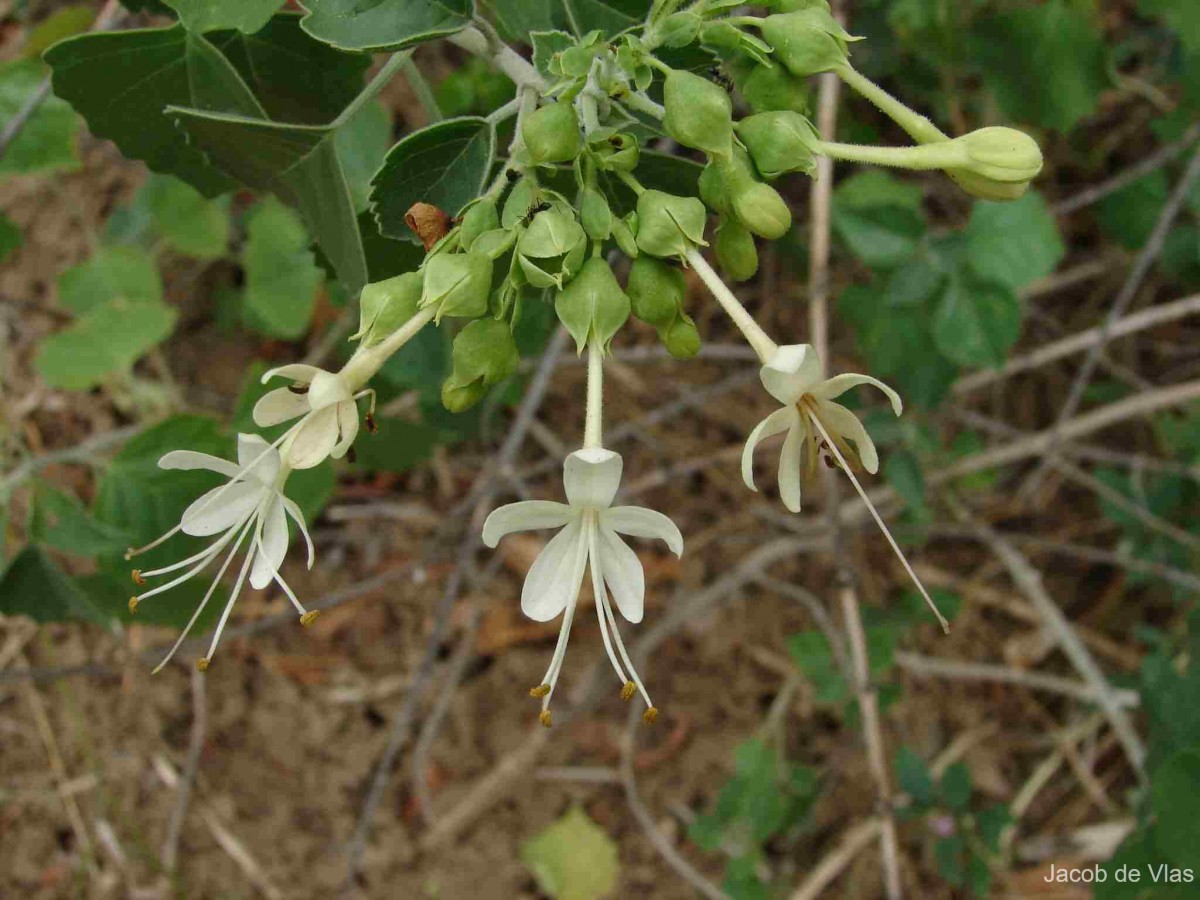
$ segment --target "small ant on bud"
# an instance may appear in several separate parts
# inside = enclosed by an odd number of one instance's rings
[[[710,70],[709,74],[712,80],[726,91],[731,93],[734,89],[735,85],[732,79],[718,66],[714,66]]]

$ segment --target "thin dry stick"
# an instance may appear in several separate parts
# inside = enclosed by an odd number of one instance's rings
[[[1103,343],[1191,315],[1200,313],[1200,293],[1172,302],[1154,306],[1117,320],[1107,329],[1102,325],[1045,345],[1025,355],[1011,359],[999,369],[983,370],[959,379],[952,387],[954,395],[962,395],[1018,373],[1037,368],[1072,354],[1090,349]]]
[[[1146,244],[1138,256],[1132,269],[1101,327],[1101,336],[1091,347],[1056,418],[1047,448],[1047,455],[1053,455],[1057,444],[1063,439],[1062,430],[1064,425],[1076,412],[1100,360],[1102,349],[1110,339],[1114,326],[1125,314],[1149,271],[1160,255],[1173,225],[1187,198],[1191,185],[1200,174],[1200,150],[1197,150],[1163,209]],[[1048,468],[1048,461],[1043,461],[1022,486],[1017,495],[1028,498],[1036,490]]]
[[[169,875],[175,872],[179,843],[205,739],[207,723],[207,711],[205,687],[206,679],[203,673],[193,667],[191,673],[193,718],[188,751],[184,769],[178,787],[178,793],[161,854],[161,862],[164,871]]]
[[[817,900],[822,897],[829,886],[853,860],[855,856],[881,833],[881,819],[869,819],[850,828],[843,834],[834,847],[818,864],[792,895],[791,900]]]
[[[852,573],[847,568],[841,549],[838,493],[832,470],[825,472],[827,512],[834,541],[834,555],[838,570],[838,594],[849,644],[854,685],[860,709],[869,768],[876,787],[879,821],[880,848],[886,896],[891,900],[902,897],[896,830],[892,811],[891,792],[876,694],[870,684],[870,667],[859,603]],[[823,368],[828,366],[829,344],[828,321],[829,265],[831,243],[832,159],[819,156],[817,174],[810,193],[810,338]],[[826,74],[821,81],[818,105],[818,129],[825,140],[835,140],[841,81],[834,74]],[[834,3],[834,14],[842,21],[845,17],[841,3]]]
[[[1096,694],[1096,701],[1113,729],[1139,781],[1145,784],[1145,749],[1117,696],[1090,652],[1075,633],[1069,621],[1045,589],[1040,574],[1012,544],[988,526],[970,518],[957,502],[951,499],[952,509],[998,557],[1008,571],[1014,583],[1039,613],[1046,627],[1055,637],[1060,647],[1078,673]]]

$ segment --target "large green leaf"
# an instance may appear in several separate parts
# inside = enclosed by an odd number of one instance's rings
[[[44,483],[39,483],[35,494],[34,513],[30,527],[30,539],[68,554],[87,557],[108,553],[122,552],[131,545],[131,537],[125,530],[97,519],[90,515],[74,497],[59,491]]]
[[[100,383],[106,375],[127,368],[171,333],[178,314],[173,308],[155,302],[131,301],[121,297],[95,306],[64,329],[42,342],[35,358],[35,368],[47,383],[54,387],[76,390],[88,389]]]
[[[285,0],[164,0],[167,6],[174,10],[183,24],[191,31],[198,33],[224,29],[236,29],[249,35],[261,29]]]
[[[338,130],[335,140],[339,158],[342,163],[356,212],[361,213],[369,207],[370,182],[381,166],[391,144],[392,132],[391,112],[380,101],[366,104],[342,126]]]
[[[1021,305],[1014,293],[1003,285],[953,277],[948,282],[937,304],[932,333],[939,352],[948,359],[961,365],[998,367],[1003,364],[1009,351],[1019,336],[1021,321]]]
[[[56,44],[44,56],[52,67],[54,93],[66,100],[84,117],[93,133],[116,143],[125,156],[143,161],[154,171],[179,176],[209,198],[234,188],[234,183],[214,168],[162,112],[167,105],[175,104],[237,112],[255,117],[264,113],[229,61],[205,39],[177,26],[171,28],[84,34]]]
[[[241,116],[207,113],[200,110],[172,107],[168,110],[198,147],[202,147],[215,164],[249,186],[274,193],[299,210],[309,231],[336,269],[339,277],[354,294],[367,282],[367,269],[353,201],[337,152],[334,127],[276,123]]]
[[[76,143],[77,121],[69,105],[57,97],[50,96],[44,101],[0,158],[0,173],[31,173],[78,167],[78,155]],[[21,110],[38,89],[45,76],[44,67],[33,59],[0,65],[0,121],[8,122]]]
[[[316,39],[343,49],[362,51],[396,50],[455,33],[469,25],[472,8],[471,0],[318,0],[309,0],[307,7],[309,11],[303,20],[303,28]]]
[[[84,592],[72,578],[65,573],[39,547],[27,546],[0,576],[0,613],[7,615],[26,615],[38,622],[54,622],[75,618],[96,619],[97,615]]]
[[[243,263],[246,277],[245,310],[251,322],[267,335],[284,339],[297,339],[307,331],[315,305],[317,289],[322,280],[321,270],[313,263],[307,232],[296,213],[273,198],[267,198],[258,204],[247,218],[247,239],[244,250]]]
[[[848,178],[838,186],[834,195],[832,223],[835,231],[854,256],[871,268],[884,270],[894,268],[907,262],[915,256],[925,231],[925,223],[921,210],[921,191],[919,187],[896,179],[884,172],[868,171]]]
[[[639,24],[645,20],[651,5],[650,0],[562,0],[566,23],[577,36],[582,36],[593,30],[598,29],[611,36]]]
[[[1065,255],[1065,248],[1055,219],[1040,194],[1031,191],[1019,200],[1005,203],[981,201],[976,203],[966,231],[966,260],[971,269],[983,279],[1007,286],[1013,291],[1018,291],[1031,283],[1052,273]]]
[[[529,44],[534,33],[553,30],[566,24],[562,3],[557,0],[478,0],[478,7],[487,14],[503,38],[508,41]]]
[[[224,255],[229,241],[230,226],[228,198],[207,199],[188,184],[169,176],[152,175],[143,187],[144,199],[156,230],[173,247],[181,253],[201,259],[215,259]]]
[[[405,223],[405,215],[415,202],[430,203],[453,216],[481,192],[490,173],[495,150],[495,135],[492,126],[484,118],[462,117],[437,123],[407,136],[393,147],[373,180],[371,199],[382,234],[389,237],[414,241],[418,240]]]
[[[78,315],[84,314],[96,307],[116,299],[147,303],[160,303],[163,296],[161,279],[153,257],[139,247],[112,246],[101,248],[90,260],[61,272],[57,284],[60,304]]]
[[[564,816],[522,844],[520,853],[522,860],[534,874],[543,890],[557,900],[596,900],[611,895],[616,887],[619,867],[616,843],[578,806],[573,806]]]

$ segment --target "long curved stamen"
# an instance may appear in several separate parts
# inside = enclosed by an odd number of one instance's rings
[[[864,502],[875,521],[881,530],[909,576],[938,620],[944,632],[949,633],[950,625],[940,611],[913,569],[849,465],[823,425],[818,417],[810,412],[810,417],[825,439],[837,460]]]
[[[261,544],[262,519],[260,513],[256,518],[254,537],[230,595],[217,626],[207,654],[201,661],[202,667],[207,668],[207,663],[214,655],[221,635],[241,590],[256,554],[257,545]]]
[[[294,592],[284,579],[282,575],[277,569],[273,569],[272,574],[273,580],[277,582],[302,618],[308,615],[308,612],[298,599]],[[264,548],[262,542],[260,533],[256,538],[256,545],[259,553],[264,553]]]
[[[594,597],[603,643],[611,663],[623,686],[629,681],[614,651],[609,634],[605,615],[606,601],[605,587],[603,581],[598,544],[598,529],[595,522],[596,515],[595,511],[589,510],[586,514],[585,526],[588,530],[588,545]]]
[[[269,445],[255,458],[222,486],[203,504],[195,511],[194,515],[206,510],[218,499],[236,483],[243,481],[251,469],[266,457],[268,453],[278,448],[287,438],[293,434],[307,418],[308,413],[290,428],[273,443]],[[182,518],[180,523],[150,543],[140,548],[131,548],[125,552],[125,559],[129,560],[160,545],[182,529],[183,523]]]
[[[604,610],[610,626],[617,649],[633,681],[647,706],[648,710],[655,709],[649,696],[629,657],[620,634],[609,600],[605,594],[604,603]]]
[[[222,537],[210,544],[202,550],[192,556],[180,561],[158,569],[148,571],[138,570],[138,577],[144,580],[171,572],[184,567],[211,554],[219,551],[230,532],[235,532],[247,521],[244,519],[231,526]]]
[[[156,675],[172,658],[187,637],[195,623],[203,612],[229,566],[250,530],[252,522],[248,520],[244,525],[240,534],[191,618],[166,656],[151,673]]]
[[[571,625],[577,604],[578,594],[567,603],[560,635],[552,659],[542,683],[549,688],[542,699],[542,710],[546,712],[560,673],[569,638]],[[577,583],[581,578],[583,568],[587,560],[587,542],[581,538],[578,543],[576,559],[572,572],[572,583]]]
[[[187,581],[205,569],[219,553],[230,541],[238,528],[252,517],[246,519],[229,528],[224,535],[210,546],[199,563],[190,570],[168,582],[138,595],[134,598],[138,603],[158,594],[163,593]],[[154,573],[143,573],[142,578]]]

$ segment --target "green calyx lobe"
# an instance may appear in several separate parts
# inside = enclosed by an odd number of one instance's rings
[[[471,250],[478,237],[485,233],[499,229],[500,225],[496,203],[491,200],[481,199],[471,205],[463,215],[459,231],[459,237],[460,245],[467,250]]]
[[[517,256],[520,267],[529,284],[537,288],[561,288],[581,267],[587,246],[587,235],[569,208],[557,204],[537,213],[517,243]]]
[[[631,307],[630,299],[621,288],[608,263],[601,256],[593,256],[587,260],[573,280],[556,294],[555,309],[559,319],[577,343],[577,352],[581,354],[593,337],[607,353],[612,339],[628,318]]]
[[[582,148],[582,141],[577,114],[572,103],[563,101],[551,103],[534,111],[523,119],[521,132],[525,147],[531,161],[537,165],[569,162],[575,159]]]
[[[452,412],[462,412],[479,401],[491,386],[510,376],[516,369],[519,362],[519,354],[508,323],[497,319],[484,318],[468,323],[454,339],[451,356],[452,372],[443,384],[441,392],[443,405]]]
[[[681,311],[672,324],[659,332],[660,339],[673,357],[683,360],[692,358],[699,352],[701,345],[701,338],[693,320],[685,313]]]
[[[366,285],[360,293],[360,329],[350,338],[359,340],[361,348],[368,348],[380,342],[404,325],[420,309],[425,275],[419,271],[405,273],[386,280]]]
[[[820,136],[812,124],[805,116],[792,111],[783,110],[759,113],[743,118],[737,125],[737,133],[749,152],[759,173],[765,178],[773,179],[789,172],[802,172],[811,176],[816,170],[815,149],[819,146]]]
[[[739,282],[748,280],[756,274],[758,267],[758,255],[752,234],[740,221],[727,218],[721,224],[716,234],[715,243],[715,253],[718,261],[725,273],[732,279]]]
[[[664,87],[664,102],[665,112],[663,123],[666,132],[682,145],[716,155],[729,155],[732,142],[732,102],[724,89],[705,78],[687,71],[673,70],[666,77]]]
[[[677,267],[650,256],[639,256],[631,266],[626,287],[634,315],[639,319],[657,328],[667,327],[674,321],[683,304],[685,293],[685,284],[683,274]]]
[[[693,247],[706,245],[703,236],[706,217],[704,203],[694,197],[682,197],[655,190],[647,190],[639,197],[637,207],[637,247],[641,252],[657,257],[682,257]]]
[[[443,316],[474,318],[484,315],[487,311],[492,278],[493,260],[485,254],[470,251],[463,253],[439,253],[428,258],[425,265],[420,309],[433,305],[437,307],[435,318],[439,323]]]
[[[775,58],[795,76],[803,77],[833,70],[848,62],[848,42],[862,40],[847,33],[825,7],[811,6],[796,11],[768,16],[762,22],[762,37],[772,46]]]

